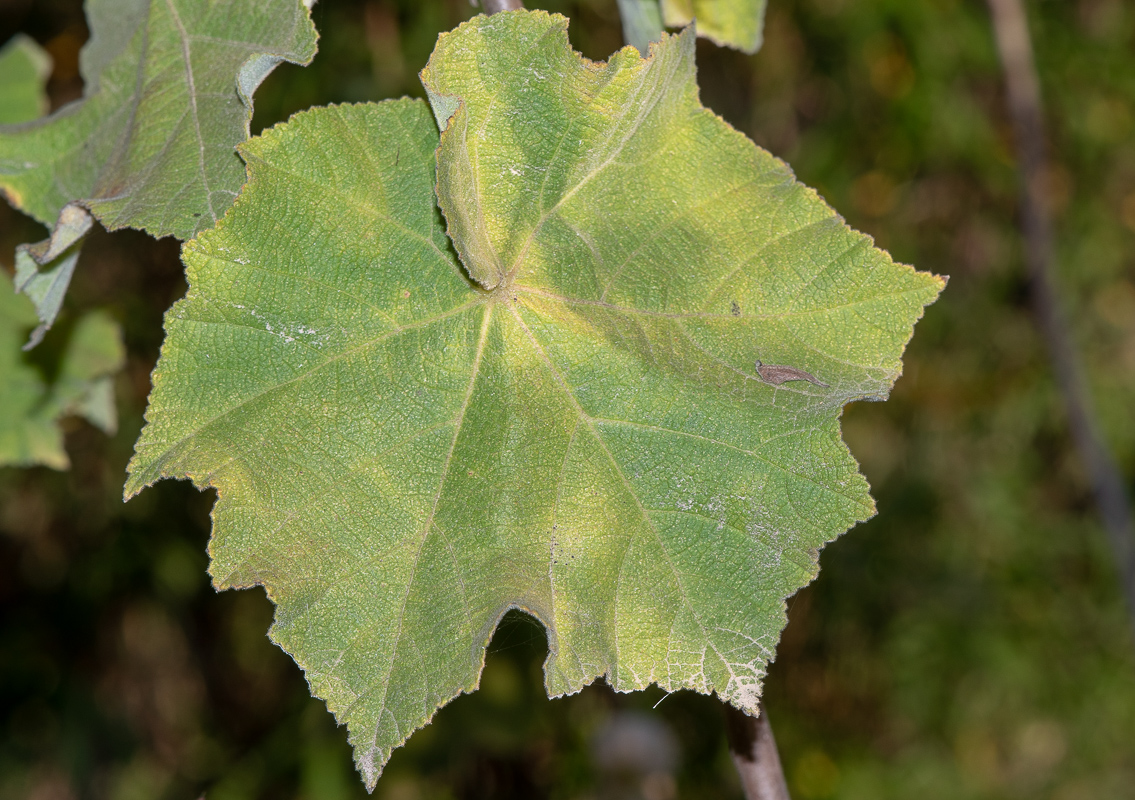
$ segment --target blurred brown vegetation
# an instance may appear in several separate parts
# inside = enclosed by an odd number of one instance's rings
[[[1135,797],[1135,653],[1109,554],[1029,310],[1016,221],[1016,176],[1000,71],[982,0],[770,0],[764,49],[753,57],[698,44],[703,102],[793,166],[800,178],[898,259],[951,277],[946,293],[919,326],[891,401],[849,407],[843,429],[878,499],[879,515],[825,549],[819,580],[796,596],[765,693],[792,789],[798,800],[1024,798],[1103,800]],[[79,421],[67,422],[72,471],[0,469],[0,800],[303,798],[325,800],[363,796],[345,740],[294,664],[264,636],[273,612],[261,590],[214,594],[204,572],[212,495],[166,481],[123,506],[120,489],[161,341],[161,313],[185,290],[175,241],[97,231],[85,247],[62,321],[35,357],[47,364],[78,310],[108,306],[123,325],[131,359],[117,385],[123,425],[112,440]],[[1109,443],[1135,489],[1135,6],[1123,0],[1035,0],[1029,4],[1054,156],[1044,188],[1058,226],[1060,285]],[[613,778],[593,749],[616,726],[650,715],[677,744],[676,760],[628,789],[647,799],[739,797],[715,701],[685,693],[619,696],[600,686],[560,701],[543,698],[540,667],[546,648],[541,628],[518,614],[501,624],[479,693],[457,699],[395,755],[376,793],[385,799],[610,797]],[[254,132],[311,105],[423,94],[416,80],[438,34],[474,13],[464,0],[321,0],[313,12],[322,40],[312,67],[282,66],[258,92]],[[49,89],[56,107],[82,93],[76,58],[87,32],[78,0],[2,0],[0,40],[22,29],[44,44],[56,62]],[[603,59],[623,43],[613,0],[528,2],[570,15],[573,42],[588,58]],[[5,206],[0,209],[0,262],[10,269],[14,244],[42,238],[42,229]]]

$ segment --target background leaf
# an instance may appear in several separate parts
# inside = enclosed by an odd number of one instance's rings
[[[313,690],[349,728],[360,769],[372,787],[391,752],[442,705],[477,684],[488,639],[508,609],[526,609],[546,626],[551,649],[544,669],[549,694],[574,693],[602,674],[620,692],[657,685],[716,693],[751,712],[785,618],[784,598],[815,577],[817,548],[872,512],[872,503],[838,432],[839,409],[851,398],[886,395],[915,320],[941,289],[941,280],[894,263],[841,220],[780,163],[698,104],[691,32],[665,39],[648,62],[628,47],[606,64],[586,63],[568,47],[565,18],[521,11],[475,20],[442,37],[423,77],[436,108],[456,109],[437,150],[438,192],[456,250],[479,285],[472,285],[448,252],[433,202],[435,131],[423,106],[412,101],[315,110],[245,145],[250,178],[241,199],[219,226],[185,246],[190,294],[171,310],[146,426],[131,464],[127,495],[166,475],[218,487],[211,571],[217,587],[265,585],[278,608],[272,637],[302,665]],[[818,373],[826,384],[768,385],[753,370],[756,357]]]
[[[133,0],[125,9],[110,0],[93,0],[88,11],[93,36],[82,56],[85,98],[30,126],[0,131],[5,167],[0,184],[16,206],[49,225],[68,202],[82,201],[107,228],[138,227],[156,236],[173,235],[185,239],[221,218],[243,181],[243,170],[233,148],[247,137],[252,94],[238,92],[238,76],[262,55],[298,63],[309,62],[315,51],[315,32],[301,0],[278,0],[258,8],[230,0],[226,2]]]
[[[12,124],[25,122],[36,119],[48,110],[48,101],[43,88],[51,69],[51,57],[30,37],[22,34],[15,36],[0,49],[0,124]]]
[[[684,27],[696,19],[698,34],[710,39],[720,45],[732,47],[751,54],[760,49],[763,39],[763,28],[766,0],[661,0],[662,16],[666,25],[672,27]]]
[[[0,464],[26,464],[43,463],[56,468],[66,467],[66,456],[62,448],[62,435],[50,420],[37,413],[37,406],[42,403],[45,390],[42,379],[34,369],[23,362],[20,345],[27,329],[36,323],[34,308],[28,299],[15,294],[11,281],[5,273],[0,278],[0,405],[5,411],[0,417]]]
[[[90,212],[107,228],[136,227],[158,236],[173,235],[184,240],[215,223],[229,207],[245,176],[234,146],[248,137],[253,91],[270,70],[282,60],[305,64],[314,56],[316,36],[307,9],[300,0],[274,0],[270,3],[134,0],[124,5],[113,0],[91,0],[88,14],[92,36],[81,57],[86,96],[40,121],[0,129],[0,187],[13,205],[50,226],[67,207],[75,214]],[[56,284],[74,267],[72,250],[70,269],[54,263],[43,280],[55,288],[40,295],[62,295]],[[59,304],[43,302],[36,306],[41,320],[49,327]],[[25,268],[53,264],[25,252]],[[44,251],[66,250],[55,241],[41,245]]]
[[[108,434],[114,433],[117,428],[112,376],[121,369],[126,360],[118,325],[104,313],[92,312],[77,322],[58,368],[58,374],[49,389],[39,370],[27,362],[18,345],[24,333],[36,320],[31,301],[15,293],[8,275],[0,274],[0,407],[5,411],[0,416],[0,466],[41,464],[57,469],[66,469],[69,465],[58,420],[70,414],[81,415]]]
[[[52,305],[51,316],[56,314],[78,253],[77,246],[61,257],[56,253],[46,260],[59,259],[53,275],[40,277],[30,256],[21,250],[17,263],[17,283],[23,278],[33,303],[16,295],[8,274],[0,275],[0,352],[0,408],[5,409],[0,420],[0,465],[23,465],[42,464],[61,470],[69,465],[57,419],[68,414],[81,415],[110,435],[118,429],[112,377],[124,365],[125,355],[118,326],[109,316],[98,312],[86,315],[73,331],[53,386],[49,392],[37,368],[27,362],[20,352],[21,336],[37,319],[32,306]],[[51,69],[51,58],[29,36],[17,35],[0,52],[0,123],[18,123],[36,119],[48,109],[44,86]],[[78,233],[62,246],[65,250],[88,229],[80,220]],[[54,291],[58,297],[44,297]],[[35,341],[42,337],[42,326]]]

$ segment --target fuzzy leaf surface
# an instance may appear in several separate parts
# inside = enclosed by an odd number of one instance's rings
[[[816,575],[818,548],[874,512],[865,482],[839,436],[838,414],[848,400],[887,395],[916,320],[941,289],[941,280],[893,262],[795,179],[787,167],[699,105],[692,31],[665,37],[648,61],[626,47],[605,64],[586,62],[569,48],[564,17],[510,11],[476,19],[441,37],[423,79],[444,131],[440,138],[424,104],[410,100],[308,111],[243,146],[250,180],[225,220],[184,247],[190,292],[166,316],[167,337],[126,489],[128,496],[163,476],[218,488],[210,569],[218,588],[263,584],[277,607],[272,637],[303,666],[312,689],[348,727],[359,769],[372,787],[392,751],[455,695],[476,688],[488,640],[509,608],[525,609],[543,622],[550,642],[545,681],[550,695],[576,692],[602,674],[620,692],[658,685],[712,692],[751,712],[785,618],[785,599]],[[758,359],[817,379],[767,383],[754,368]],[[435,201],[436,193],[461,264],[451,254]]]
[[[734,48],[750,54],[759,50],[763,40],[763,24],[767,0],[661,0],[662,14],[665,24],[670,27],[683,27],[696,20],[698,35],[708,38],[717,44]]]

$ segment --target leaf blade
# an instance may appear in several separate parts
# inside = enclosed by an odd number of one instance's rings
[[[264,584],[278,611],[271,636],[302,665],[313,690],[348,728],[360,771],[372,787],[390,753],[452,696],[475,688],[490,635],[507,610],[521,607],[543,622],[550,642],[545,681],[551,694],[575,692],[601,674],[622,692],[649,684],[714,692],[751,711],[785,616],[784,598],[815,577],[818,548],[875,511],[865,483],[838,434],[843,403],[888,392],[915,321],[943,282],[891,261],[793,178],[789,170],[699,105],[694,78],[692,31],[664,39],[645,62],[628,47],[606,64],[586,63],[568,48],[562,17],[508,12],[475,20],[442,37],[423,77],[442,132],[440,141],[423,104],[411,101],[309,111],[244,146],[250,182],[222,224],[185,246],[190,293],[172,309],[145,428],[130,467],[127,496],[165,475],[218,487],[211,570],[218,588]],[[755,371],[756,358],[817,374],[824,386],[796,380],[772,386]],[[466,275],[449,252],[434,201],[435,151],[438,201]]]

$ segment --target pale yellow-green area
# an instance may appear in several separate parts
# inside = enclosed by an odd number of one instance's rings
[[[767,0],[660,0],[664,24],[670,27],[683,27],[696,20],[698,34],[710,39],[718,44],[735,48],[752,54],[760,48],[763,38],[763,22]]]
[[[26,298],[15,294],[11,280],[0,271],[0,433],[0,465],[29,466],[39,464],[64,470],[69,464],[58,419],[71,414],[82,416],[108,433],[113,433],[117,427],[112,378],[123,366],[125,354],[118,325],[103,312],[94,312],[82,318],[72,331],[53,383],[49,387],[37,368],[29,363],[20,346],[37,320],[32,303]]]
[[[476,19],[441,38],[423,78],[444,131],[441,137],[425,103],[408,100],[306,111],[243,146],[250,181],[227,217],[184,247],[190,291],[166,316],[167,337],[126,490],[128,496],[164,476],[217,488],[210,571],[218,588],[264,584],[277,609],[271,636],[302,665],[312,689],[347,727],[361,773],[372,787],[392,751],[455,695],[476,687],[492,630],[510,608],[526,609],[546,626],[550,650],[544,673],[550,695],[576,692],[600,675],[621,692],[657,685],[712,692],[752,712],[785,619],[785,598],[815,577],[818,548],[874,512],[867,488],[839,435],[839,414],[846,401],[888,394],[914,323],[942,288],[941,280],[895,263],[793,178],[789,169],[699,105],[690,32],[662,40],[648,61],[627,47],[605,64],[587,63],[568,47],[564,17],[516,11]],[[770,386],[754,371],[757,360],[807,370],[827,386],[798,381]]]

